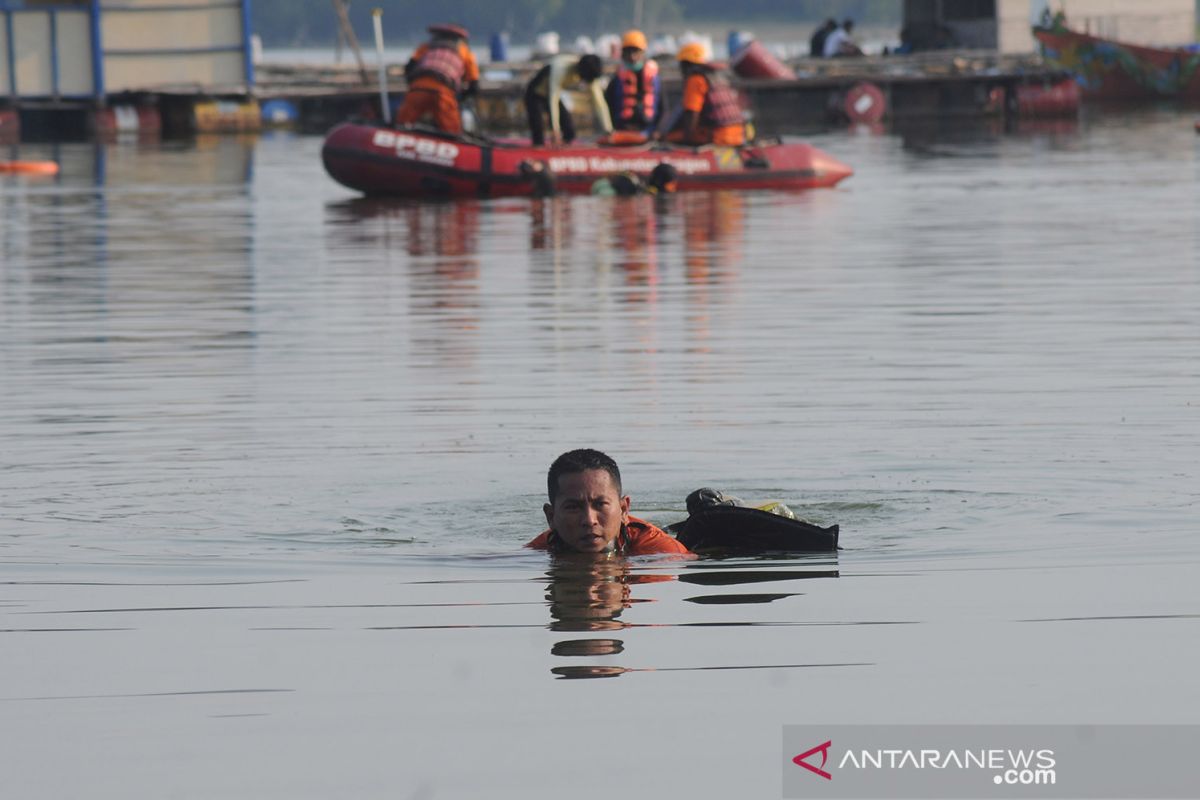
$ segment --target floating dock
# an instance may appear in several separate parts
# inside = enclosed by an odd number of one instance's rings
[[[885,106],[881,111],[890,118],[1002,115],[1022,115],[1021,92],[1057,85],[1066,75],[1048,66],[1036,55],[1003,55],[994,51],[944,51],[936,53],[837,59],[799,59],[791,63],[796,79],[737,79],[737,86],[749,97],[760,132],[847,123],[855,116],[846,104],[857,86],[871,86]],[[373,75],[366,81],[356,66],[276,64],[258,64],[256,94],[263,109],[264,121],[317,134],[350,117],[369,118],[379,116],[379,92]],[[472,109],[490,131],[519,131],[525,129],[524,86],[541,64],[537,62],[483,64],[480,91]],[[659,62],[668,103],[680,94],[682,81],[674,61],[665,58]],[[402,64],[387,66],[389,100],[393,107],[402,102],[405,85]],[[1078,108],[1067,106],[1060,111],[1072,115]],[[590,114],[575,114],[585,125]]]

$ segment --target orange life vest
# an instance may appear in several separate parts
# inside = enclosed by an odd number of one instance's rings
[[[654,120],[655,104],[654,80],[658,74],[658,66],[655,60],[646,60],[640,70],[629,69],[622,61],[613,80],[620,81],[621,89],[622,105],[619,111],[619,121],[636,121],[643,126],[651,124]]]
[[[616,553],[629,556],[653,554],[689,554],[688,549],[667,533],[648,522],[631,516],[628,523],[619,536],[616,543]],[[552,531],[546,530],[525,545],[526,549],[557,550],[564,547]]]
[[[706,74],[704,76],[708,84],[708,89],[700,116],[700,121],[713,128],[721,128],[743,124],[744,119],[737,91],[724,80],[717,76]]]
[[[429,43],[414,67],[411,77],[415,78],[428,76],[435,78],[446,85],[456,93],[460,91],[463,78],[466,71],[466,62],[461,52],[459,42],[436,40]]]

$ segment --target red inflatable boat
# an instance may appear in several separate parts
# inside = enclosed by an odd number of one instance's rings
[[[626,170],[645,177],[660,163],[671,163],[678,172],[678,189],[789,189],[831,187],[852,174],[852,169],[814,147],[801,143],[761,143],[738,148],[722,147],[689,148],[657,145],[607,146],[588,144],[536,148],[527,143],[494,141],[471,137],[454,137],[423,129],[390,128],[366,124],[346,123],[331,130],[324,143],[322,157],[326,170],[339,183],[368,195],[415,196],[514,196],[534,193],[529,166],[539,164],[553,174],[558,192],[587,193],[596,180]]]

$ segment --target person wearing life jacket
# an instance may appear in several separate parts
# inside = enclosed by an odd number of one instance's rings
[[[543,509],[549,528],[526,544],[527,548],[563,552],[574,552],[605,555],[688,554],[688,550],[671,536],[650,523],[630,515],[630,496],[622,494],[620,472],[614,460],[595,449],[576,449],[560,455],[550,467],[547,478],[549,501]]]
[[[622,36],[621,61],[614,76],[609,82],[605,92],[605,97],[615,130],[636,132],[648,136],[656,130],[662,115],[662,91],[658,65],[656,61],[646,58],[647,42],[645,35],[640,30],[629,30]]]
[[[696,146],[707,144],[739,146],[745,143],[745,125],[738,93],[709,61],[703,45],[697,42],[684,44],[677,56],[684,82],[681,110],[666,137],[668,141]]]
[[[459,134],[463,131],[458,99],[473,95],[477,92],[480,73],[477,62],[467,44],[469,35],[467,30],[457,25],[439,24],[428,27],[432,39],[417,49],[404,68],[409,88],[395,118],[398,124],[413,124],[428,116],[439,130],[452,134]]]
[[[565,143],[573,142],[576,134],[573,117],[564,99],[564,93],[581,85],[586,86],[591,95],[591,101],[599,128],[605,133],[611,133],[614,127],[599,82],[603,72],[603,64],[599,56],[588,54],[578,58],[561,54],[552,57],[549,62],[539,70],[526,86],[524,98],[533,146],[545,145],[546,133],[545,117],[549,117],[549,127],[552,137]]]

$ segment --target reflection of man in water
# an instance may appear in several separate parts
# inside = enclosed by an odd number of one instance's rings
[[[631,605],[628,571],[623,559],[609,560],[584,559],[574,554],[564,554],[556,557],[548,574],[549,580],[546,595],[553,621],[550,629],[562,631],[608,630],[625,627],[616,618]]]
[[[548,503],[543,506],[549,529],[527,543],[525,547],[561,552],[576,552],[610,555],[685,554],[690,551],[660,528],[629,514],[631,499],[622,493],[620,472],[614,460],[594,449],[578,449],[563,454],[554,461],[548,473]]]

